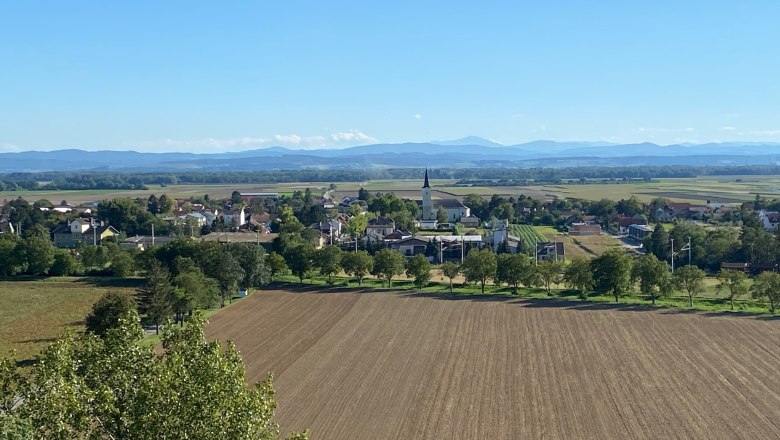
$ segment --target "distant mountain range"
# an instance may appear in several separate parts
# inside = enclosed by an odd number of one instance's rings
[[[508,146],[475,136],[462,139],[421,143],[375,144],[338,149],[300,150],[276,147],[237,152],[204,154],[186,153],[146,153],[131,151],[87,151],[71,149],[44,152],[36,151],[13,153],[0,153],[0,172],[83,171],[151,172],[158,171],[250,171],[260,170],[404,168],[409,167],[451,168],[510,167],[524,168],[533,167],[688,165],[772,165],[780,163],[780,143],[735,142],[699,144],[685,144],[661,146],[651,143],[627,144],[614,144],[602,142],[562,142],[543,140]]]

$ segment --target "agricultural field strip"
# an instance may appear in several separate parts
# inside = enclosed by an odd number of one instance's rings
[[[533,249],[537,242],[546,242],[547,238],[536,230],[533,226],[522,224],[511,224],[509,228],[509,233],[514,236],[523,240],[524,249]]]
[[[317,438],[741,438],[773,438],[780,429],[780,379],[776,373],[780,357],[780,323],[751,318],[711,317],[694,313],[638,308],[615,310],[608,306],[528,300],[502,300],[480,297],[438,298],[399,293],[333,293],[273,291],[255,294],[239,305],[215,316],[208,328],[208,335],[235,340],[248,365],[247,376],[250,382],[261,379],[269,369],[276,371],[279,402],[278,419],[285,431],[309,427]]]

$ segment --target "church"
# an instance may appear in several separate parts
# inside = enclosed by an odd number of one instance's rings
[[[424,181],[422,188],[421,217],[422,222],[435,221],[437,218],[437,214],[440,207],[446,212],[448,222],[453,223],[459,222],[463,218],[471,216],[470,208],[466,207],[457,199],[439,199],[433,200],[431,194],[431,189],[429,183],[428,172],[426,168],[425,172]]]

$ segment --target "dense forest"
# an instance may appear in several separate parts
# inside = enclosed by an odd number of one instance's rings
[[[0,175],[0,191],[7,191],[39,189],[144,189],[146,185],[196,184],[248,184],[306,182],[345,182],[421,178],[421,170],[413,168],[350,170],[304,170],[240,172],[119,173],[91,172],[72,172],[10,173]],[[681,166],[619,167],[532,168],[528,169],[485,168],[467,168],[463,169],[437,168],[429,170],[432,179],[456,179],[460,184],[501,185],[515,185],[549,183],[559,183],[564,180],[578,180],[584,182],[594,179],[629,180],[647,180],[655,178],[687,178],[718,175],[769,175],[780,174],[780,166],[764,165],[760,166],[711,166],[703,167]]]

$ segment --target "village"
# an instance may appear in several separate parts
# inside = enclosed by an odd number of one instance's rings
[[[620,241],[628,252],[643,253],[647,250],[643,243],[651,237],[656,227],[667,228],[677,222],[690,222],[706,228],[732,227],[744,212],[745,204],[709,202],[699,205],[659,200],[649,204],[638,203],[635,199],[586,203],[556,200],[545,202],[521,197],[507,200],[485,197],[475,203],[475,197],[457,198],[433,198],[426,168],[421,183],[419,200],[400,199],[391,193],[371,193],[362,189],[354,194],[337,193],[334,186],[316,197],[309,190],[288,196],[273,192],[234,192],[229,199],[213,200],[208,197],[170,200],[164,195],[135,203],[144,205],[154,221],[148,220],[145,228],[138,225],[141,220],[133,218],[126,229],[127,218],[121,218],[113,225],[107,215],[100,216],[101,200],[71,206],[64,200],[58,205],[39,201],[29,206],[33,214],[20,215],[21,200],[5,203],[0,213],[0,234],[24,235],[26,226],[42,227],[44,218],[62,220],[51,227],[49,237],[56,248],[68,249],[114,241],[124,250],[141,250],[163,245],[183,236],[205,241],[257,243],[270,252],[272,242],[278,237],[280,208],[287,205],[306,227],[304,234],[318,250],[326,245],[337,245],[346,251],[364,249],[372,252],[384,247],[399,251],[405,258],[423,254],[434,264],[449,261],[461,262],[472,248],[488,248],[495,252],[527,253],[536,261],[551,259],[564,262],[575,237],[610,236]],[[744,260],[720,261],[720,267],[755,272],[777,268],[773,261]],[[780,221],[780,212],[761,209],[758,196],[753,211],[766,232],[775,232]],[[543,235],[532,229],[536,225],[555,227],[556,233],[553,237]],[[678,243],[681,250],[687,243]]]

